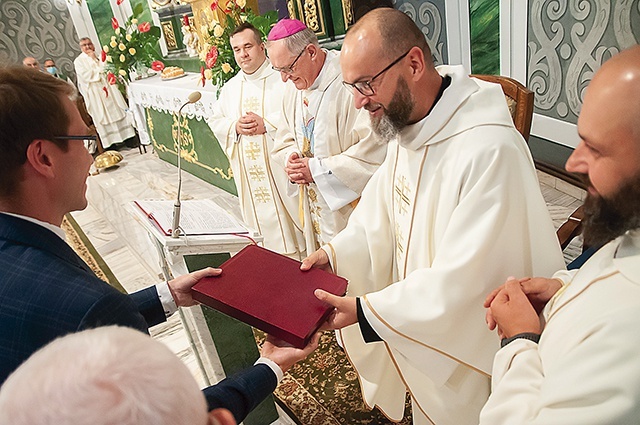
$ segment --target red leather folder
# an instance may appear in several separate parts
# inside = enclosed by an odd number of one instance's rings
[[[304,272],[299,269],[301,263],[285,256],[255,245],[250,244],[220,266],[223,271],[220,276],[201,279],[192,289],[193,298],[202,303],[300,348],[304,347],[332,311],[332,307],[316,298],[313,291],[318,288],[340,296],[346,294],[347,280],[343,278],[316,268]]]

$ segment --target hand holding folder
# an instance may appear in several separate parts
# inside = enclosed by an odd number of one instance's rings
[[[258,246],[250,244],[221,266],[222,274],[217,277],[203,279],[193,287],[193,298],[200,302],[248,324],[264,331],[299,348],[306,346],[313,335],[317,331],[333,310],[331,306],[319,300],[313,293],[317,288],[339,296],[346,294],[347,283],[346,279],[315,268],[308,271],[300,271],[300,262]]]

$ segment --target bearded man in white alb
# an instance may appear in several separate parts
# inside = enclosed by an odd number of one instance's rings
[[[300,260],[304,257],[305,246],[301,228],[297,221],[298,198],[291,198],[286,195],[287,177],[280,164],[274,164],[270,153],[273,148],[278,116],[281,111],[284,85],[266,57],[265,48],[260,31],[248,23],[243,23],[235,29],[230,37],[235,59],[242,70],[224,85],[219,98],[215,105],[214,114],[207,121],[227,156],[233,171],[244,222],[264,236],[264,247]]]
[[[367,181],[383,161],[386,147],[380,143],[372,132],[365,113],[354,108],[350,90],[343,86],[339,64],[339,53],[320,48],[316,34],[296,19],[282,19],[269,33],[267,46],[271,63],[286,84],[283,107],[281,112],[284,123],[277,131],[275,153],[280,165],[284,165],[290,182],[288,194],[293,195],[299,193],[299,215],[304,231],[308,253],[312,252],[335,236],[345,225]]]
[[[406,390],[411,394],[414,424],[463,425],[477,424],[480,409],[489,396],[491,361],[499,346],[484,325],[483,299],[497,278],[524,271],[539,273],[561,268],[564,263],[553,226],[539,188],[533,162],[524,140],[514,127],[501,86],[470,78],[462,66],[440,66],[435,69],[424,35],[407,15],[395,9],[379,8],[368,13],[349,30],[343,44],[341,61],[344,83],[352,88],[356,107],[368,110],[373,128],[388,141],[387,159],[372,178],[346,228],[325,246],[303,261],[303,270],[315,266],[329,267],[350,280],[347,297],[336,297],[319,290],[316,295],[336,308],[326,327],[340,330],[345,350],[359,374],[366,405],[376,405],[394,420],[402,419]]]
[[[485,306],[490,308],[487,321],[491,329],[497,327],[503,342],[493,364],[492,393],[480,416],[481,425],[539,424],[622,425],[638,423],[640,416],[640,366],[637,361],[640,347],[640,189],[640,47],[636,45],[605,62],[595,75],[587,88],[577,127],[581,141],[565,164],[568,172],[581,174],[588,188],[584,208],[584,242],[592,247],[603,246],[578,269],[558,272],[550,279],[541,278],[510,280],[487,297]]]
[[[128,107],[122,95],[115,85],[108,84],[103,70],[104,64],[96,55],[94,45],[90,39],[86,37],[80,39],[80,46],[82,53],[73,61],[77,76],[78,88],[84,98],[87,110],[92,118],[104,149],[135,136],[135,132],[130,118],[126,112]]]

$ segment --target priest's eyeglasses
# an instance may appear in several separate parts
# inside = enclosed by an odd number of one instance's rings
[[[371,84],[374,80],[390,69],[408,55],[412,48],[405,53],[399,57],[378,73],[366,81],[358,81],[354,83],[349,83],[345,81],[342,82],[344,86],[348,88],[353,92],[353,88],[354,89],[364,96],[373,96],[375,92]]]
[[[57,136],[53,137],[53,139],[60,140],[90,140],[94,141],[98,139],[96,135],[66,135],[64,136]]]
[[[289,75],[293,73],[294,69],[293,68],[302,55],[306,50],[307,46],[305,46],[302,50],[296,57],[292,63],[288,66],[282,68],[278,68],[272,65],[272,69],[278,72],[284,73]]]

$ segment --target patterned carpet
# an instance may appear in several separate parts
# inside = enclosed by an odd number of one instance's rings
[[[377,409],[369,410],[363,402],[357,375],[343,351],[337,344],[334,332],[324,332],[320,341],[319,348],[304,361],[296,365],[287,373],[275,392],[280,405],[290,412],[300,425],[336,425],[395,424]],[[404,418],[399,424],[411,425],[411,410],[408,398]],[[259,344],[264,340],[264,333],[254,329]]]
[[[126,292],[115,276],[90,242],[71,215],[67,214],[64,218],[61,227],[65,231],[67,242],[73,249],[85,262],[98,277],[125,294]]]

